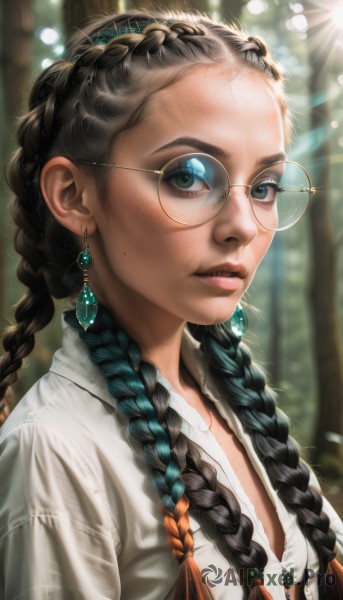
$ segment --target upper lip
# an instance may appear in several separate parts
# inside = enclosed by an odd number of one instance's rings
[[[227,262],[212,266],[203,270],[200,270],[195,273],[197,275],[201,275],[210,274],[216,272],[223,272],[234,273],[237,277],[244,278],[247,274],[247,269],[243,265],[239,263],[230,262]]]

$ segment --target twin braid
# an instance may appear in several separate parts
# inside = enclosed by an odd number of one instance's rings
[[[202,348],[208,357],[211,372],[228,401],[239,417],[244,427],[251,435],[256,450],[267,471],[268,475],[284,504],[296,512],[300,526],[317,551],[320,561],[320,570],[324,573],[335,556],[335,536],[331,529],[328,517],[322,510],[322,497],[315,489],[309,486],[309,469],[299,458],[299,451],[297,445],[288,435],[288,422],[284,415],[275,405],[275,393],[266,386],[264,374],[252,361],[250,352],[243,344],[237,345],[223,326],[205,327],[201,333],[198,328],[197,337],[201,338]]]
[[[253,569],[263,569],[267,562],[267,555],[261,545],[252,540],[253,528],[251,520],[242,513],[235,495],[218,482],[215,468],[201,459],[199,448],[181,432],[182,419],[169,405],[169,393],[157,379],[157,369],[147,361],[141,360],[139,349],[122,330],[115,328],[112,317],[101,307],[92,329],[85,332],[80,328],[73,313],[67,313],[66,318],[68,323],[79,330],[80,337],[89,349],[90,357],[107,381],[109,393],[117,400],[117,411],[129,419],[128,432],[132,440],[141,444],[143,458],[151,472],[156,487],[160,495],[165,525],[174,554],[181,564],[182,569],[184,561],[192,561],[194,543],[189,524],[188,507],[192,509],[203,524],[211,537],[215,539],[228,559],[240,568]],[[200,585],[200,574],[197,570],[194,598],[198,600],[207,596],[206,586]],[[181,569],[174,598],[183,598],[184,574]],[[192,567],[196,568],[193,560]]]

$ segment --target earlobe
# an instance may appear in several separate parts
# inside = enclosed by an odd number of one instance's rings
[[[54,157],[47,162],[44,166],[41,173],[40,184],[43,197],[50,211],[58,222],[67,229],[78,235],[82,235],[86,228],[90,236],[96,231],[96,225],[93,213],[91,200],[96,194],[96,190],[94,185],[86,175],[80,172],[79,168],[75,164],[65,157]]]

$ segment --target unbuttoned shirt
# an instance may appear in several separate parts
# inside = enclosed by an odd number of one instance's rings
[[[128,439],[126,418],[117,413],[115,399],[108,394],[106,381],[89,359],[87,350],[76,331],[64,323],[63,347],[55,353],[49,373],[37,382],[16,407],[0,430],[0,600],[119,600],[164,600],[170,593],[179,568],[167,541],[159,497],[137,445]],[[244,447],[275,508],[285,536],[285,546],[281,561],[274,555],[263,527],[229,460],[197,411],[160,375],[160,380],[170,392],[170,404],[183,418],[182,431],[201,448],[203,459],[215,466],[219,482],[234,492],[243,513],[251,519],[254,529],[253,538],[263,546],[269,559],[264,570],[265,585],[274,600],[285,600],[283,572],[291,573],[295,581],[304,580],[304,572],[310,579],[303,589],[308,600],[318,600],[318,558],[312,546],[300,530],[295,514],[284,506],[273,487],[247,433],[209,375],[207,361],[195,340],[185,331],[182,346],[183,361],[205,395],[215,406]],[[194,557],[216,600],[243,600],[239,571],[223,555],[192,515],[190,519],[195,543]],[[324,509],[337,536],[337,546],[340,551],[343,545],[343,527],[340,518],[325,499]],[[312,473],[312,484],[318,488],[318,482]]]

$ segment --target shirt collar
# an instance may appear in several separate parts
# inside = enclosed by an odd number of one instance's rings
[[[80,338],[77,330],[67,324],[62,313],[62,324],[63,336],[61,348],[55,352],[50,369],[50,371],[67,379],[73,382],[81,388],[90,392],[91,394],[100,398],[115,408],[116,400],[110,396],[107,390],[107,382],[100,373],[98,367],[91,362],[87,348]]]
[[[62,321],[63,337],[62,346],[54,355],[50,371],[72,381],[77,385],[108,404],[116,409],[116,399],[109,394],[105,378],[101,375],[97,366],[92,363],[85,345],[80,338],[77,330],[67,324],[62,313]],[[187,328],[185,328],[182,339],[181,352],[182,359],[187,369],[198,384],[203,394],[216,405],[216,409],[227,422],[241,441],[246,437],[240,420],[233,412],[228,402],[219,401],[222,395],[219,391],[213,378],[210,374],[208,359],[201,350],[199,341],[195,340]],[[168,382],[158,370],[158,379],[169,391],[171,398],[171,404],[180,414],[185,421],[193,426],[196,411],[189,406],[185,399],[180,396],[173,388],[169,381]]]
[[[50,369],[50,371],[69,380],[114,407],[116,406],[116,399],[111,396],[107,390],[107,383],[104,377],[100,373],[98,367],[91,362],[87,348],[80,338],[77,330],[67,324],[62,313],[62,324],[63,336],[61,348],[55,352]],[[182,341],[181,350],[182,359],[190,373],[203,389],[207,389],[206,381],[207,375],[207,367],[206,360],[201,351],[199,342],[194,339],[186,327],[185,328]],[[170,383],[169,383],[158,370],[158,380],[163,383],[171,394],[175,393]]]

